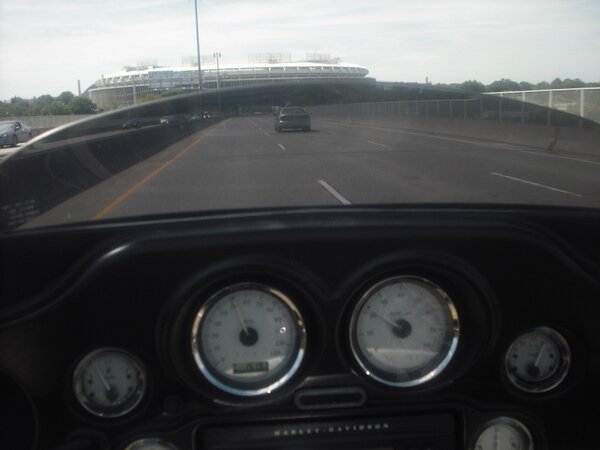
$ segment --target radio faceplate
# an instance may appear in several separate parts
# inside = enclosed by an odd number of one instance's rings
[[[230,450],[242,448],[250,450],[265,449],[291,449],[295,450],[306,449],[323,450],[337,449],[370,450],[453,450],[457,448],[456,418],[450,414],[436,414],[434,415],[400,416],[332,421],[302,421],[234,426],[212,427],[198,430],[199,447],[208,450]]]

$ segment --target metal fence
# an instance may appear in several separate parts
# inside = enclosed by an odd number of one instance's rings
[[[469,99],[428,100],[400,101],[327,105],[310,108],[313,113],[347,116],[347,118],[358,117],[388,118],[395,117],[415,117],[461,119],[481,120],[553,126],[563,126],[583,128],[598,128],[597,124],[576,115],[534,104],[497,96],[485,96]]]
[[[557,89],[518,91],[494,92],[485,95],[493,95],[538,105],[570,113],[600,123],[600,87],[593,87],[589,88]]]

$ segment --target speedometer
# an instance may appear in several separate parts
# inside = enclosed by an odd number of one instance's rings
[[[458,345],[459,331],[458,315],[455,306],[447,294],[435,284],[425,279],[413,276],[396,276],[377,283],[365,292],[357,304],[352,314],[350,326],[350,339],[353,355],[365,374],[379,382],[396,387],[408,387],[417,385],[433,379],[445,368],[453,356]]]
[[[213,385],[221,390],[234,395],[249,396],[267,394],[287,383],[298,369],[303,359],[306,345],[306,332],[304,322],[299,310],[291,300],[281,292],[266,285],[255,283],[240,283],[219,291],[209,298],[196,314],[192,331],[192,349],[195,361],[202,375]]]

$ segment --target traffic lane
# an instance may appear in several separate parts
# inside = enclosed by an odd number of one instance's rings
[[[600,204],[597,169],[596,164],[569,158],[550,158],[545,155],[529,151],[509,151],[504,145],[450,138],[446,139],[401,132],[385,132],[349,125],[345,126],[317,120],[313,122],[318,133],[292,133],[277,137],[291,150],[305,152],[310,151],[322,155],[326,152],[353,155],[350,159],[337,160],[331,176],[354,173],[347,163],[352,159],[362,161],[366,171],[372,171],[381,184],[394,185],[394,189],[376,190],[373,200],[373,189],[362,189],[355,193],[356,182],[352,181],[348,188],[359,202],[378,201],[388,202],[401,201],[474,201],[512,203],[530,203],[575,205],[582,204],[593,206]]]
[[[461,175],[468,174],[473,170],[486,172],[489,177],[505,176],[505,180],[518,179],[531,186],[541,185],[540,189],[549,188],[576,194],[588,198],[588,203],[598,204],[600,200],[599,178],[600,162],[538,152],[504,144],[497,144],[485,142],[467,141],[449,137],[421,136],[411,133],[407,134],[398,130],[386,131],[347,125],[327,124],[331,126],[341,128],[349,138],[361,142],[364,148],[371,146],[382,152],[409,152],[430,149],[426,154],[431,156],[432,165],[429,169],[434,171],[436,166],[453,175]],[[408,153],[404,158],[407,163],[412,159]],[[444,174],[437,172],[438,178]],[[415,142],[416,137],[421,141]]]
[[[265,133],[267,121],[263,118],[232,118],[213,127],[209,136],[199,143],[195,135],[80,195],[78,201],[70,201],[69,207],[59,207],[58,223],[70,217],[74,220],[185,211],[264,207],[372,203],[490,202],[497,203],[574,204],[582,199],[568,198],[564,194],[492,175],[471,162],[474,152],[450,151],[442,147],[432,148],[412,142],[404,145],[405,151],[383,151],[375,145],[365,145],[373,137],[347,129],[337,130],[316,122],[315,132],[286,132],[274,135]],[[123,196],[165,164],[170,165],[129,195]],[[186,145],[190,149],[176,161],[172,161]]]
[[[182,157],[171,164],[169,168],[142,186],[134,193],[109,209],[103,208],[104,214],[96,214],[96,218],[192,211],[268,207],[333,205],[338,203],[313,177],[318,162],[303,155],[294,155],[291,160],[289,154],[255,126],[249,118],[232,118],[214,129],[206,139]]]
[[[471,165],[467,158],[454,155],[449,160],[446,149],[410,152],[383,152],[364,148],[360,140],[341,132],[347,152],[332,151],[328,140],[321,139],[319,133],[286,133],[269,136],[264,134],[264,120],[240,118],[230,120],[227,124],[215,130],[212,136],[195,151],[191,152],[125,202],[112,210],[110,216],[195,210],[316,205],[338,203],[477,202],[571,204],[577,199],[563,198],[564,194],[496,177]],[[445,158],[432,158],[432,153],[441,154]]]

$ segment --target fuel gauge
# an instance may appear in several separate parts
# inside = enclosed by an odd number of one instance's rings
[[[566,376],[570,365],[571,355],[569,346],[565,338],[553,329],[546,327],[540,327],[518,337],[510,346],[505,356],[505,368],[508,379],[516,387],[527,392],[536,393],[549,391],[559,385]]]
[[[141,364],[134,356],[123,350],[111,348],[103,348],[94,351],[85,356],[76,367],[73,377],[73,387],[76,400],[85,410],[99,417],[119,417],[133,410],[140,402],[145,392],[146,384],[145,374]]]
[[[507,417],[500,417],[488,423],[478,435],[472,450],[533,450],[533,443],[531,435],[526,426],[517,420]]]

